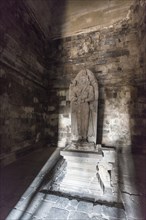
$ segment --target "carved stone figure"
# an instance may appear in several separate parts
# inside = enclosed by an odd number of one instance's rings
[[[81,71],[80,71],[72,82],[69,89],[69,97],[71,102],[71,106],[72,122],[71,121],[72,127],[72,133],[74,137],[74,139],[80,141],[84,142],[89,141],[90,137],[94,138],[94,142],[97,142],[95,141],[96,135],[97,113],[97,109],[98,89],[98,85],[93,73],[89,70],[85,69]]]

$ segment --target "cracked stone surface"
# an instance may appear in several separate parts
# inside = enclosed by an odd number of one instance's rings
[[[134,161],[130,155],[120,155],[119,170],[121,176],[119,178],[119,195],[117,195],[117,200],[121,195],[123,203],[123,207],[119,207],[119,206],[113,203],[99,202],[87,201],[84,197],[84,199],[74,197],[70,197],[66,195],[62,194],[62,195],[54,191],[49,191],[50,183],[46,182],[43,188],[32,187],[32,183],[30,186],[22,196],[19,201],[6,219],[7,220],[18,220],[22,219],[29,220],[31,219],[36,220],[38,219],[43,220],[49,220],[47,219],[56,220],[108,220],[145,220],[146,214],[145,210],[146,198],[145,189],[144,191],[146,180],[145,169],[143,165],[140,173],[140,168],[137,161],[135,167],[133,163]],[[65,165],[61,162],[54,169],[53,175],[57,178],[56,172],[60,169],[62,172],[62,165]],[[36,179],[41,178],[44,171],[46,174],[46,169],[42,168],[41,173],[40,171]],[[138,185],[133,184],[131,180],[136,182],[138,177],[140,181],[140,186],[143,187],[139,189]],[[144,165],[145,157],[139,157],[135,158]],[[124,188],[124,191],[122,186],[126,183],[132,190],[127,191],[130,188]],[[47,189],[48,186],[48,191],[42,190],[43,189]],[[135,175],[137,178],[135,180]],[[36,182],[35,180],[32,182]]]
[[[14,220],[23,219],[27,220],[32,219],[42,219],[49,220],[47,219],[56,220],[89,220],[96,220],[101,219],[99,220],[108,219],[119,219],[126,220],[126,217],[124,209],[120,209],[112,207],[107,207],[104,205],[98,205],[91,202],[82,201],[78,201],[74,199],[70,199],[59,196],[55,196],[52,194],[48,194],[47,196],[42,193],[42,197],[41,198],[37,195],[33,197],[33,200],[30,195],[30,202],[25,199],[21,200],[21,206],[16,205],[16,207],[15,207],[7,218],[7,220]],[[26,203],[30,205],[26,207]],[[74,209],[70,209],[71,206]]]

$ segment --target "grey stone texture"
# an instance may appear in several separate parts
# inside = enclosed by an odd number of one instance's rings
[[[56,146],[59,136],[59,141],[65,144],[69,142],[71,137],[70,108],[68,90],[70,82],[76,75],[84,65],[93,71],[99,83],[99,111],[98,132],[98,143],[102,143],[106,145],[118,146],[124,152],[131,150],[135,152],[145,153],[146,131],[146,89],[145,85],[146,75],[145,71],[146,69],[146,36],[145,32],[146,26],[145,18],[146,4],[145,0],[136,0],[130,10],[128,17],[106,28],[101,28],[93,32],[78,35],[64,38],[48,42],[38,22],[24,3],[26,1],[18,1],[14,0],[10,1],[1,0],[2,7],[1,8],[0,31],[1,35],[0,44],[0,61],[1,65],[0,70],[1,86],[0,101],[2,105],[1,112],[1,152],[0,157],[2,165],[8,164],[14,161],[21,156],[39,147],[42,147],[48,143],[48,140]],[[24,219],[38,219],[42,218],[47,219],[55,218],[74,219],[92,219],[109,220],[113,219],[140,220],[145,220],[146,183],[145,160],[145,156],[119,154],[116,170],[117,174],[119,192],[115,196],[118,201],[119,193],[122,198],[124,208],[119,208],[109,205],[94,204],[73,200],[59,196],[49,195],[45,195],[39,191],[39,185],[48,170],[48,164],[44,167],[30,187],[23,195],[10,214],[7,219],[11,220]],[[25,162],[20,167],[21,177],[25,183],[27,181],[24,176]],[[41,156],[33,167],[34,170],[41,160]],[[13,175],[11,174],[8,180],[13,183]],[[2,191],[2,201],[5,201],[5,195]],[[8,199],[13,200],[16,194]],[[10,193],[6,186],[7,191],[6,194]]]
[[[85,213],[83,212],[79,212],[75,211],[75,213],[73,210],[71,213],[70,211],[69,220],[78,220],[82,219],[86,220],[90,220],[89,216]]]
[[[115,219],[121,219],[125,220],[126,218],[125,211],[123,209],[112,207],[102,206],[102,212],[104,217],[107,218],[108,218],[108,217],[112,219],[112,218]]]
[[[55,202],[60,198],[54,195],[45,195],[38,192],[47,179],[48,184],[48,177],[51,174],[48,174],[56,162],[59,158],[60,154],[60,149],[56,149],[54,153],[54,147],[48,148],[40,149],[20,159],[11,165],[1,168],[0,176],[1,174],[0,183],[1,188],[0,213],[0,220],[4,220],[8,214],[14,206],[20,210],[20,211],[26,208],[30,211],[35,213],[35,209],[40,206],[40,202],[46,202],[50,203]],[[39,184],[33,184],[34,182],[36,183],[38,181]],[[30,169],[31,166],[34,169]],[[41,159],[40,157],[41,154]],[[49,161],[48,159],[49,156]]]
[[[48,68],[45,60],[46,48],[46,40],[42,31],[41,30],[39,25],[27,6],[26,1],[24,2],[14,0],[10,2],[2,0],[0,4],[0,12],[1,16],[0,23],[0,60],[1,64],[0,67],[1,91],[0,95],[1,115],[1,146],[0,161],[2,165],[6,165],[12,162],[37,148],[41,148],[47,145],[49,137],[51,142],[51,138],[56,135],[54,130],[53,132],[53,127],[57,125],[58,121],[57,115],[48,117],[49,113],[51,116],[56,111],[57,101],[52,104],[51,93],[48,96],[48,81],[47,77],[48,73]],[[55,91],[53,99],[55,99]],[[55,145],[55,138],[54,143]]]
[[[55,195],[49,195],[51,194],[47,195],[46,195],[44,199],[45,201],[49,201],[53,203],[53,202],[56,203],[59,199],[59,197]]]
[[[46,219],[44,220],[50,219],[50,220],[54,219],[59,220],[61,219],[66,220],[70,219],[75,220],[81,220],[88,219],[86,220],[95,219],[121,219],[125,220],[126,219],[124,209],[120,209],[112,207],[108,207],[104,205],[96,205],[91,202],[81,201],[77,202],[77,200],[73,199],[69,199],[59,196],[57,201],[50,201],[43,199],[42,199],[39,194],[35,196],[34,195],[33,199],[30,198],[29,197],[30,201],[26,200],[22,200],[20,206],[20,201],[6,219],[10,220],[15,219],[15,220],[31,218],[32,219]],[[50,194],[50,197],[54,196]]]
[[[116,157],[116,153],[115,149],[111,148],[105,148],[98,145],[97,146],[92,143],[77,142],[76,145],[72,144],[60,151],[60,153],[63,157],[64,161],[66,162],[66,166],[64,168],[64,172],[59,170],[56,179],[51,187],[54,191],[57,185],[57,191],[58,191],[73,195],[77,195],[81,198],[82,196],[98,200],[103,199],[101,200],[109,201],[110,198],[111,202],[116,201],[115,196],[117,192],[118,185],[117,180],[117,174],[116,169],[113,168],[117,166]]]
[[[28,220],[33,216],[31,214],[27,213],[23,213],[23,212],[16,209],[14,209],[12,213],[7,217],[7,220],[16,220],[20,219],[24,220]]]
[[[95,205],[93,208],[93,213],[95,213],[97,215],[101,215],[102,209],[102,205]]]
[[[91,5],[91,0],[86,0],[83,5],[82,0],[78,0],[77,4],[72,1],[68,1],[66,6],[66,1],[63,1],[61,5],[57,5],[57,9],[52,11],[52,1],[46,1],[48,0],[42,2],[41,0],[37,1],[37,3],[33,1],[27,0],[27,4],[29,5],[40,25],[43,30],[45,35],[54,38],[59,38],[67,36],[75,35],[81,33],[88,32],[99,29],[101,27],[106,27],[111,25],[114,23],[119,21],[124,18],[126,19],[128,11],[130,7],[134,0],[124,0],[120,1],[112,0],[111,4],[108,4],[108,0],[103,0],[93,1]],[[50,23],[50,14],[53,19],[52,26]],[[65,9],[65,15],[62,19],[62,13]],[[60,26],[61,22],[63,19],[63,24],[61,28]],[[84,48],[88,50],[85,43]],[[40,7],[40,2],[41,4],[41,10]],[[43,15],[41,12],[42,9]],[[112,42],[112,39],[109,41]]]
[[[67,219],[69,212],[67,210],[59,209],[61,208],[56,208],[52,207],[50,211],[49,213],[48,211],[48,217],[47,215],[46,220],[49,219],[58,220],[58,219],[62,220]]]
[[[98,132],[98,143],[102,143],[106,145],[118,146],[124,152],[131,150],[135,152],[145,153],[146,131],[146,89],[145,85],[146,69],[146,36],[145,32],[146,26],[145,18],[146,4],[145,0],[139,0],[133,1],[133,5],[130,10],[128,17],[106,28],[101,28],[93,32],[73,36],[51,41],[46,43],[46,39],[37,21],[24,3],[26,1],[18,1],[14,0],[10,1],[1,0],[2,7],[1,7],[0,31],[1,35],[0,44],[0,59],[1,65],[0,69],[1,87],[0,101],[2,105],[1,112],[1,153],[0,157],[2,165],[8,164],[27,153],[38,147],[43,147],[48,141],[53,141],[56,146],[58,139],[64,144],[69,142],[71,135],[70,110],[68,90],[70,82],[76,75],[84,65],[93,71],[99,83],[99,111]],[[40,218],[39,208],[43,210],[45,206],[49,207],[47,211],[43,211],[46,219],[52,209],[51,214],[53,216],[56,209],[66,218],[73,218],[73,213],[76,218],[99,219],[116,219],[118,211],[123,219],[125,210],[127,220],[140,219],[145,219],[145,184],[146,186],[145,158],[131,155],[130,157],[120,153],[116,169],[117,174],[119,194],[115,194],[117,201],[120,194],[122,198],[124,209],[117,209],[117,207],[105,206],[98,207],[99,204],[93,204],[93,213],[82,212],[77,210],[79,202],[74,206],[69,199],[60,197],[47,196],[38,192],[38,183],[47,172],[48,166],[43,168],[38,179],[33,182],[30,189],[25,193],[8,217],[11,220]],[[22,174],[21,178],[26,182],[24,175],[24,164],[21,164],[20,169]],[[5,194],[2,194],[2,200],[5,201]],[[9,180],[13,183],[13,174]],[[33,168],[37,166],[37,161]],[[94,213],[97,209],[98,214]],[[9,200],[15,199],[10,197]]]
[[[90,213],[91,212],[92,213],[93,208],[93,204],[88,202],[79,202],[78,207],[77,205],[77,210],[80,211],[85,212],[86,209],[86,212]]]
[[[68,89],[71,81],[84,66],[92,71],[95,75],[99,84],[99,105],[97,137],[97,142],[102,143],[108,146],[113,146],[117,147],[124,152],[126,151],[145,152],[145,142],[146,138],[145,133],[145,111],[146,113],[145,99],[146,95],[145,84],[146,76],[145,71],[146,67],[144,62],[146,54],[144,49],[146,40],[144,16],[145,6],[145,1],[135,1],[133,6],[130,10],[129,19],[124,19],[119,22],[118,23],[104,29],[100,29],[97,31],[64,38],[61,40],[55,40],[54,44],[59,46],[55,51],[52,44],[52,47],[54,58],[58,64],[55,68],[50,69],[50,84],[55,77],[56,80],[53,87],[61,92],[58,92],[60,99],[67,100]],[[60,121],[59,125],[60,129],[59,140],[62,145],[67,144],[71,138],[71,118],[68,106],[68,101],[66,105],[61,108],[59,120]],[[64,116],[64,112],[68,112],[69,116],[68,121]],[[63,78],[58,74],[62,72]]]
[[[98,105],[98,83],[93,73],[89,70],[85,68],[79,72],[75,78],[71,83],[69,87],[69,96],[71,111],[71,128],[72,140],[78,140],[84,142],[88,141],[96,143],[97,119],[98,111],[97,113]]]
[[[68,89],[71,81],[82,68],[84,65],[94,73],[99,83],[99,106],[98,136],[98,143],[109,145],[119,146],[124,151],[130,151],[132,145],[132,151],[145,152],[145,125],[146,110],[145,101],[146,94],[145,83],[146,56],[145,47],[146,38],[145,31],[145,0],[134,1],[127,17],[108,27],[99,29],[93,32],[67,37],[60,39],[48,41],[44,35],[37,20],[33,16],[26,1],[22,2],[14,0],[10,3],[4,0],[1,0],[1,17],[0,24],[1,42],[0,49],[1,55],[0,59],[1,63],[0,75],[1,79],[1,88],[0,101],[2,105],[1,114],[1,153],[0,157],[2,165],[8,164],[14,161],[21,156],[37,148],[48,144],[48,140],[56,146],[58,142],[62,147],[71,140],[71,124],[70,107]],[[52,1],[48,7],[54,8],[55,1]],[[38,7],[39,3],[35,1],[34,7]]]
[[[60,197],[56,204],[56,206],[62,209],[65,209],[67,206],[69,202],[69,199]]]
[[[146,158],[145,156],[126,154],[121,154],[117,153],[118,164],[114,165],[118,167],[118,183],[117,187],[118,191],[116,195],[115,200],[113,200],[111,191],[106,198],[104,194],[95,201],[94,202],[85,197],[85,195],[79,198],[80,197],[73,196],[53,191],[51,191],[47,188],[49,180],[43,184],[41,188],[37,187],[35,189],[32,193],[26,194],[31,191],[31,185],[23,195],[19,201],[6,219],[10,220],[31,219],[51,219],[49,220],[55,219],[59,220],[62,219],[66,220],[70,219],[75,220],[73,219],[82,220],[83,219],[96,220],[145,220],[146,213],[145,206],[146,196],[145,191],[140,190],[145,188],[146,182],[146,174],[145,170],[146,166]],[[52,159],[50,158],[44,166],[36,178],[36,179],[41,178],[41,175],[46,172],[45,168],[50,169]],[[62,163],[57,163],[56,167],[54,168],[54,176],[57,177],[57,174],[55,174],[59,169],[61,173],[63,168],[59,167],[65,165]],[[125,183],[131,187],[132,191],[128,191],[129,187],[123,190],[123,186]],[[129,178],[127,180],[127,173]],[[27,196],[23,196],[27,194]]]

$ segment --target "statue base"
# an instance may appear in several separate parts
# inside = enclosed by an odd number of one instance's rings
[[[81,141],[71,141],[73,142],[69,144],[64,150],[65,151],[81,151],[85,152],[83,151],[88,152],[97,152],[101,151],[101,145],[95,145],[95,143],[93,142],[89,142],[83,141],[85,142]]]
[[[115,150],[111,149],[107,151],[107,150],[101,147],[101,145],[96,145],[93,143],[84,142],[82,143],[77,142],[73,142],[63,150],[60,153],[63,157],[67,163],[65,175],[63,179],[60,184],[60,191],[67,193],[72,193],[79,196],[84,197],[88,197],[95,199],[101,197],[105,193],[112,193],[111,181],[110,177],[112,168],[115,161]]]

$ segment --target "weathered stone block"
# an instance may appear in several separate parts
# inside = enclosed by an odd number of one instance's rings
[[[15,219],[16,220],[22,219],[23,220],[28,220],[33,216],[30,214],[25,212],[24,214],[24,212],[17,209],[13,209],[13,212],[12,212],[8,215],[6,219],[9,220]]]
[[[93,207],[93,203],[85,202],[80,201],[78,204],[77,209],[79,211],[85,212],[86,209],[86,212],[90,213],[91,211],[92,213]]]
[[[59,220],[57,219],[63,220],[67,220],[69,213],[67,210],[60,209],[58,208],[53,208],[55,207],[51,208],[51,211],[50,209],[48,216],[47,214],[46,220],[48,219]]]
[[[85,213],[81,212],[73,211],[72,212],[71,211],[68,219],[71,220],[79,220],[83,219],[86,220],[90,220],[89,216]]]
[[[112,218],[118,220],[118,219],[125,220],[126,218],[125,212],[124,209],[117,208],[113,207],[102,206],[102,215],[103,217]]]

